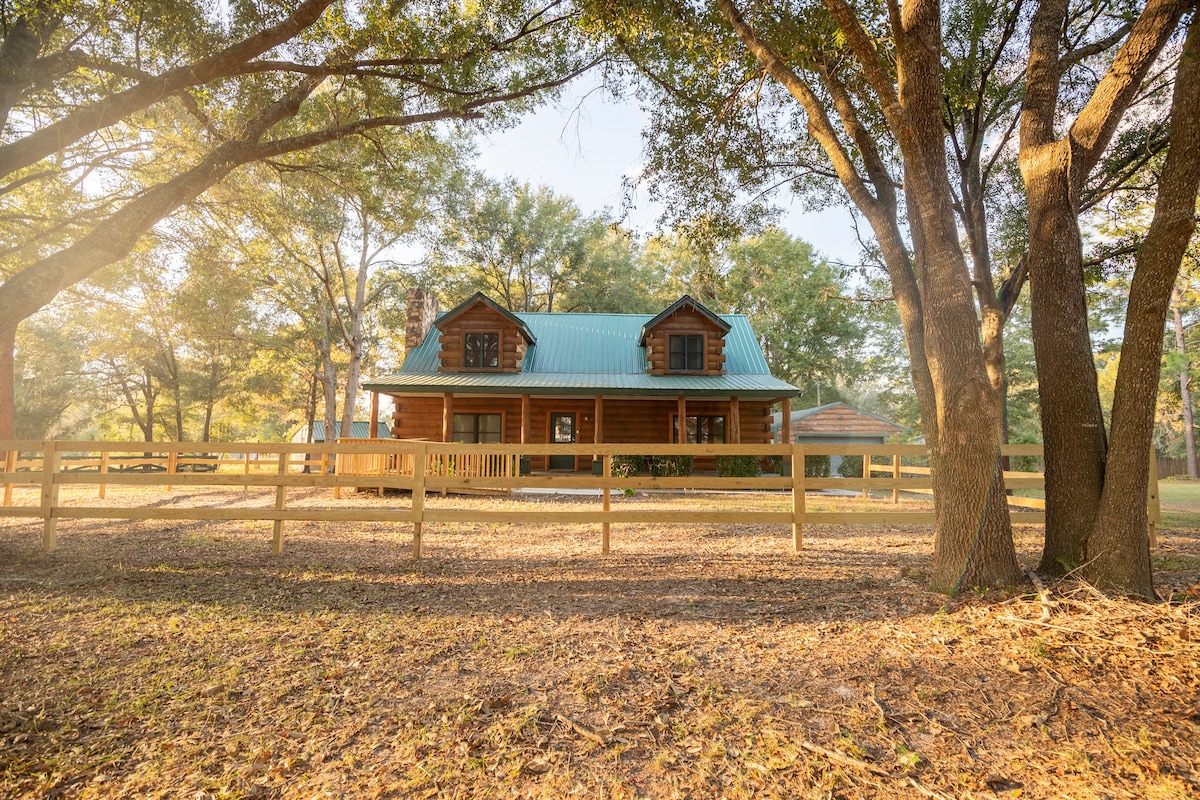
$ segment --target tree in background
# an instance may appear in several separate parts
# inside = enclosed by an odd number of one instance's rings
[[[760,235],[736,242],[724,252],[729,265],[724,281],[721,309],[748,315],[773,374],[789,382],[806,384],[819,381],[829,388],[854,380],[862,370],[858,355],[865,340],[864,322],[842,278],[827,262],[816,257],[811,246],[771,226]]]
[[[373,360],[377,311],[382,305],[399,303],[399,291],[412,279],[391,253],[398,245],[411,240],[438,214],[442,186],[459,166],[460,144],[428,132],[397,132],[377,135],[371,140],[350,140],[337,143],[318,156],[298,158],[298,169],[276,176],[264,171],[262,179],[275,178],[261,186],[242,183],[242,201],[251,207],[243,234],[254,237],[246,248],[248,260],[265,292],[302,323],[318,357],[316,375],[323,388],[326,442],[351,434],[361,373]],[[337,417],[339,385],[342,390],[340,426]],[[340,369],[334,353],[344,356]]]
[[[451,193],[426,275],[451,306],[480,291],[510,310],[524,312],[573,310],[570,298],[573,288],[581,282],[592,242],[604,240],[607,222],[601,215],[584,216],[574,201],[545,187],[531,187],[510,179],[498,181],[476,174],[462,190]]]
[[[18,439],[70,438],[85,432],[91,423],[94,409],[89,400],[97,395],[96,376],[86,367],[86,360],[76,329],[64,319],[65,313],[54,318],[35,317],[24,327],[16,354],[16,430]]]
[[[575,276],[561,304],[562,310],[574,312],[611,313],[656,313],[678,297],[668,298],[669,291],[662,265],[644,256],[646,251],[631,234],[611,223],[604,225],[603,235],[588,240],[585,259],[576,271]]]

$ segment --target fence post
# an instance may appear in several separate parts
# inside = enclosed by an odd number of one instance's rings
[[[611,454],[604,454],[602,458],[603,460],[603,477],[606,483],[603,492],[603,512],[607,515],[611,510],[611,490],[607,484],[611,477]],[[610,550],[610,537],[611,523],[606,519],[602,524],[602,554],[609,554]]]
[[[871,478],[871,455],[863,455],[863,477],[867,479]],[[870,498],[870,490],[867,485],[864,485],[863,492],[863,498]]]
[[[1157,548],[1156,528],[1161,521],[1161,510],[1159,494],[1157,462],[1156,454],[1152,448],[1150,454],[1147,507],[1149,547],[1153,549]]]
[[[109,468],[110,453],[104,450],[101,454],[100,474],[104,475],[108,474]],[[106,495],[106,484],[102,482],[99,486],[98,495],[98,499],[105,499]]]
[[[281,515],[274,520],[272,555],[282,556],[283,548],[283,519]],[[286,509],[286,485],[277,485],[275,508],[278,512]],[[286,476],[290,454],[286,452],[279,452],[277,473],[281,476]]]
[[[426,453],[426,445],[418,442],[413,457],[413,484],[411,506],[411,512],[413,523],[413,537],[412,550],[414,560],[420,560],[422,545],[422,528],[425,497]]]
[[[334,471],[336,475],[340,476],[348,471],[353,472],[350,463],[350,457],[348,454],[344,460],[339,453],[333,453],[334,459]],[[339,483],[334,485],[333,496],[335,500],[341,498],[341,485]]]
[[[178,459],[178,453],[174,451],[168,452],[167,461],[167,472],[168,476],[176,475]],[[173,491],[173,484],[167,484],[167,491]]]
[[[248,451],[244,453],[244,475],[248,477],[250,472],[250,459],[251,453]],[[248,494],[249,485],[248,481],[244,483],[244,492]]]
[[[14,449],[7,452],[5,460],[4,471],[10,474],[15,473],[18,451]],[[12,506],[13,484],[6,481],[4,486],[3,501],[3,506],[8,507]]]
[[[43,465],[41,501],[41,510],[44,520],[43,551],[47,553],[53,552],[56,547],[56,520],[54,513],[58,500],[59,487],[55,480],[60,465],[60,455],[57,442],[53,441],[46,441],[43,445]]]
[[[803,520],[805,512],[805,487],[804,483],[805,471],[805,445],[793,443],[792,448],[792,522],[793,550],[796,555],[802,551],[803,543]]]
[[[901,455],[897,454],[893,455],[892,472],[892,478],[897,479],[902,477],[901,462]],[[900,492],[898,484],[892,491],[892,504],[898,504]]]

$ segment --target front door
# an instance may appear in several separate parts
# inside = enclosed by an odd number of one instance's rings
[[[554,444],[576,444],[576,415],[572,413],[551,413],[550,418],[550,441]],[[550,455],[548,468],[552,470],[575,470],[575,455]]]

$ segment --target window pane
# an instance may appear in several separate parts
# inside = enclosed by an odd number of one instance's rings
[[[701,444],[725,443],[726,439],[725,433],[726,421],[725,416],[688,416],[687,421],[687,443]]]
[[[482,366],[489,368],[499,368],[499,333],[485,333],[481,334],[482,342]]]
[[[686,337],[682,336],[673,335],[669,337],[669,369],[673,370],[684,370],[686,363]]]
[[[502,416],[498,414],[483,414],[478,416],[478,441],[481,443],[498,443],[502,441]]]
[[[704,367],[704,335],[670,335],[669,340],[669,355],[668,368],[673,371],[702,371]]]
[[[467,333],[464,337],[464,356],[463,363],[465,367],[478,367],[480,363],[480,344],[478,334],[472,333]]]
[[[552,425],[553,443],[569,444],[575,442],[574,427],[575,419],[573,414],[557,414],[552,416]]]
[[[453,426],[452,441],[456,442],[471,443],[477,442],[476,422],[477,418],[475,414],[455,414],[453,417]]]
[[[499,333],[469,332],[464,335],[464,347],[463,366],[470,368],[490,368],[494,369],[499,367]]]
[[[687,337],[687,370],[699,371],[703,369],[703,350],[704,336],[692,335]]]

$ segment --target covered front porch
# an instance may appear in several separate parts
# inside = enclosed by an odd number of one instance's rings
[[[371,392],[371,425],[379,423],[382,403],[391,400],[390,429],[395,439],[445,442],[534,444],[679,443],[682,419],[683,443],[704,444],[772,443],[771,412],[774,403],[782,400],[784,420],[790,419],[790,398],[683,395],[541,395],[537,394],[489,395],[474,392],[410,393]],[[537,471],[591,472],[594,455],[533,455],[525,468]],[[454,464],[453,469],[483,470],[498,477],[501,471],[521,468],[519,460],[511,464]],[[714,464],[696,463],[697,470],[713,469]],[[446,466],[430,464],[430,469],[442,469]],[[783,442],[790,434],[784,429]]]

